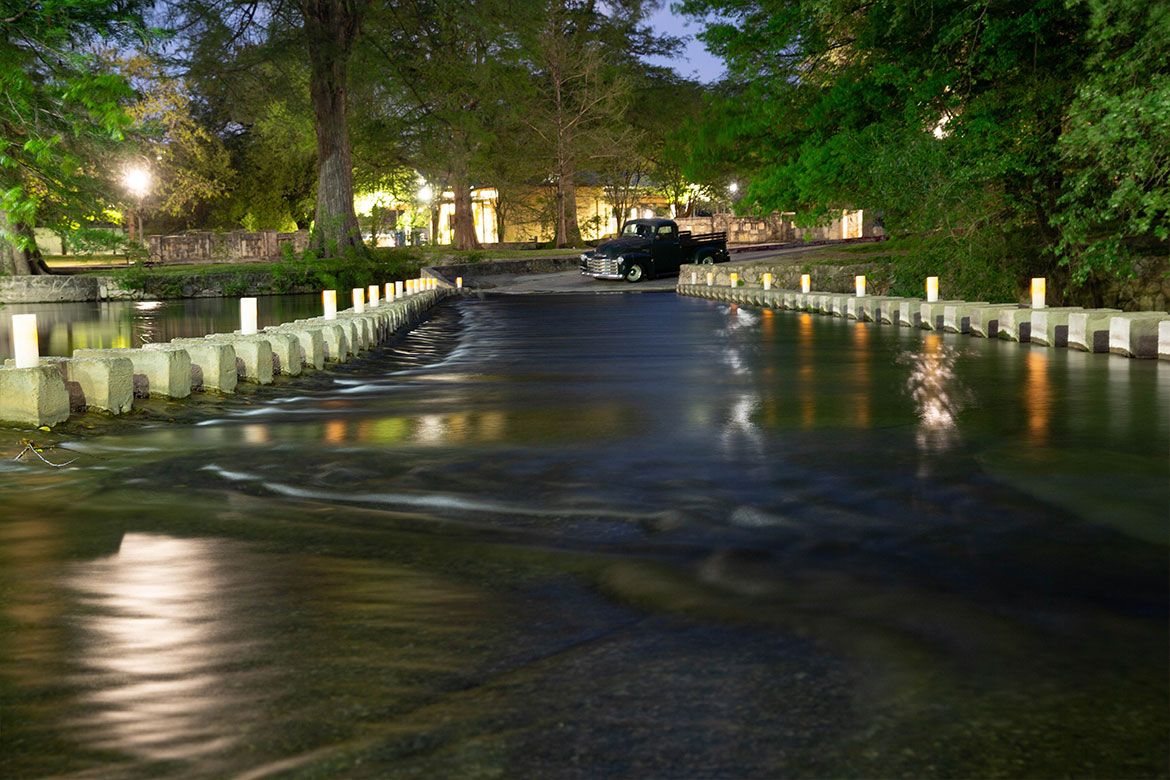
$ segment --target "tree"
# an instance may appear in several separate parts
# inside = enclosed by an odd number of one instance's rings
[[[1084,5],[1090,18],[1088,35],[1092,48],[1087,71],[1066,114],[1059,150],[1067,170],[1067,184],[1060,198],[1056,221],[1061,230],[1060,250],[1076,281],[1098,289],[1104,281],[1131,273],[1133,258],[1142,251],[1154,251],[1166,258],[1170,233],[1170,40],[1170,9],[1164,4],[1139,3],[1132,0],[1092,0]]]
[[[239,73],[264,62],[279,62],[293,56],[303,56],[308,65],[308,89],[313,109],[317,174],[314,245],[320,253],[331,256],[365,251],[353,206],[353,168],[348,122],[349,65],[371,0],[271,0],[265,3],[251,0],[178,0],[170,9],[171,22],[181,31],[184,61],[194,79],[206,83],[228,71]]]
[[[134,1],[112,4],[97,0],[76,0],[66,4],[29,0],[25,2],[0,1],[0,272],[17,275],[49,273],[36,246],[34,228],[51,209],[60,219],[69,214],[78,219],[100,212],[104,205],[102,188],[85,163],[120,142],[131,121],[124,110],[134,94],[124,79],[104,66],[94,50],[103,40],[133,43],[144,36],[140,5]]]
[[[487,160],[499,129],[508,123],[518,90],[523,87],[516,39],[509,25],[532,10],[504,0],[487,0],[470,5],[454,0],[420,0],[409,5],[386,8],[371,16],[365,74],[364,120],[379,128],[381,133],[398,139],[399,162],[411,164],[429,180],[452,192],[454,203],[454,245],[460,249],[478,248],[470,197],[473,185],[489,168]]]
[[[1086,51],[1084,14],[1060,0],[947,1],[932,3],[928,15],[912,0],[832,3],[804,0],[770,4],[732,0],[684,0],[687,12],[719,16],[703,35],[707,43],[728,62],[729,79],[696,140],[689,173],[710,176],[729,171],[753,173],[743,204],[765,211],[797,210],[805,221],[816,221],[832,210],[862,206],[885,210],[885,225],[890,232],[927,231],[945,248],[948,270],[983,265],[988,277],[1005,274],[1018,278],[1053,269],[1058,233],[1053,220],[1065,181],[1059,145],[1063,119],[1083,73]]]

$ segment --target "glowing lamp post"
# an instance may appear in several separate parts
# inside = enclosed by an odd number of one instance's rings
[[[379,304],[379,289],[378,285],[370,285],[368,288],[368,298],[370,307],[375,309]]]
[[[335,290],[324,290],[322,294],[324,317],[327,321],[336,319],[337,313],[337,295]]]
[[[151,173],[147,168],[140,166],[133,166],[125,169],[123,173],[122,184],[129,194],[135,199],[137,206],[128,217],[130,237],[131,241],[135,240],[136,234],[135,226],[138,222],[137,238],[141,241],[141,205],[143,200],[150,191],[152,180]]]
[[[936,276],[926,277],[925,289],[926,291],[926,301],[932,303],[938,301],[939,287],[939,278]]]
[[[863,275],[855,275],[855,293],[856,297],[866,297],[866,277]]]
[[[257,299],[253,297],[240,299],[240,330],[242,335],[255,335],[258,331],[258,314]]]
[[[1041,309],[1045,308],[1046,290],[1046,278],[1043,277],[1031,278],[1031,300],[1033,309]]]
[[[352,297],[353,309],[355,313],[363,313],[365,310],[365,306],[364,295],[365,291],[361,288],[352,288]]]
[[[801,277],[801,292],[806,294],[811,291],[811,274],[803,274]]]
[[[39,347],[37,327],[37,319],[35,314],[12,315],[11,322],[11,337],[16,368],[32,368],[39,365]]]

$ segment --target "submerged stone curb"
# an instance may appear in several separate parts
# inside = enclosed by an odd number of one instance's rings
[[[759,307],[807,312],[890,325],[965,334],[982,338],[994,338],[1055,348],[1064,347],[1098,353],[1111,353],[1133,358],[1155,358],[1170,360],[1170,312],[1124,312],[1114,309],[1085,310],[1078,307],[1060,307],[1037,309],[1016,304],[1001,304],[955,300],[927,302],[920,299],[891,296],[863,296],[815,291],[805,292],[785,290],[678,283],[677,294]]]
[[[29,427],[52,426],[67,420],[72,413],[99,410],[118,415],[131,410],[134,398],[158,397],[183,400],[196,392],[234,393],[239,383],[272,384],[275,375],[295,377],[306,370],[319,370],[327,363],[340,363],[414,327],[433,306],[455,291],[442,287],[421,292],[359,312],[349,309],[338,312],[336,319],[310,318],[268,327],[256,334],[218,333],[199,338],[184,338],[132,348],[75,350],[72,357],[45,357],[33,368],[15,368],[10,360],[0,370],[0,421]]]

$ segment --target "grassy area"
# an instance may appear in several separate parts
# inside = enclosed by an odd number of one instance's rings
[[[532,260],[575,256],[579,249],[495,249],[460,251],[445,247],[375,248],[363,257],[320,259],[311,255],[291,257],[276,261],[145,265],[137,262],[124,267],[109,268],[110,262],[125,259],[108,256],[75,256],[50,258],[53,267],[71,265],[77,273],[112,277],[123,288],[142,292],[161,298],[176,298],[194,294],[194,290],[219,289],[226,295],[283,293],[323,289],[346,289],[419,276],[422,267],[513,259]],[[89,269],[94,264],[108,267]]]

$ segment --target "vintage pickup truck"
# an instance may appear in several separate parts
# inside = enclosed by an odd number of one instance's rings
[[[638,282],[645,278],[668,274],[677,274],[683,263],[715,263],[729,260],[725,232],[692,235],[690,231],[679,231],[676,222],[666,219],[637,219],[626,222],[619,236],[580,256],[580,271],[584,275],[600,279],[624,279],[629,282]]]

